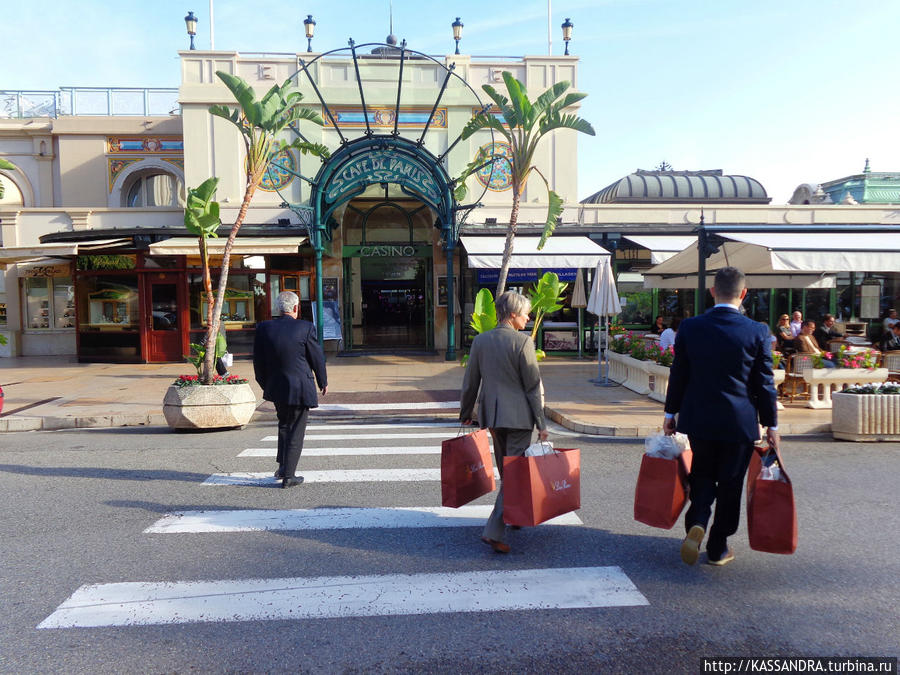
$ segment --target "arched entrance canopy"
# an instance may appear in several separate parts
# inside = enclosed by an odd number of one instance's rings
[[[325,240],[331,238],[334,211],[374,183],[393,183],[399,185],[403,192],[429,205],[437,215],[436,224],[440,227],[447,258],[447,331],[448,335],[447,360],[455,360],[455,339],[453,273],[454,254],[459,234],[459,226],[466,214],[479,204],[457,205],[453,192],[453,183],[444,166],[447,156],[461,139],[460,134],[439,157],[424,148],[424,140],[449,82],[454,77],[468,89],[480,109],[486,111],[490,109],[468,83],[454,72],[455,64],[447,66],[436,59],[423,53],[407,49],[405,39],[399,46],[383,43],[369,43],[357,46],[351,38],[348,47],[332,50],[319,55],[308,62],[299,57],[300,69],[292,77],[306,76],[323,108],[324,116],[340,139],[340,146],[322,166],[314,180],[306,178],[312,185],[310,206],[287,204],[294,211],[308,211],[312,206],[313,222],[309,227],[310,239],[316,255],[316,290],[318,298],[322,298],[322,258]],[[351,140],[347,138],[320,90],[310,70],[311,66],[324,57],[347,51],[351,53],[366,127],[361,137]],[[444,70],[445,75],[430,114],[418,139],[414,141],[400,136],[398,126],[401,107],[404,63],[411,58],[431,62]],[[398,66],[397,91],[393,131],[389,134],[376,134],[372,131],[357,50],[371,46],[378,58],[396,60]],[[318,337],[321,342],[323,335],[323,312],[322,301],[316,305]],[[296,127],[291,128],[301,139],[306,140]],[[489,161],[490,168],[493,174],[493,161]]]

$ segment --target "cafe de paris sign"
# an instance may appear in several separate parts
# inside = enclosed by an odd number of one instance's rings
[[[403,185],[421,195],[433,204],[440,204],[441,198],[438,185],[426,167],[412,158],[393,153],[389,150],[372,150],[347,161],[330,181],[325,198],[327,202],[332,203],[340,201],[342,197],[357,192],[374,183],[394,183]]]

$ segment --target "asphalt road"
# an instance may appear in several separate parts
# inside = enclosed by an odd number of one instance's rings
[[[738,559],[728,567],[686,566],[679,559],[680,524],[670,531],[649,528],[632,519],[633,491],[643,449],[639,442],[557,435],[556,446],[582,448],[582,526],[541,526],[512,533],[510,555],[496,555],[479,541],[481,527],[287,530],[254,532],[144,533],[165,515],[180,511],[440,506],[439,481],[310,483],[290,490],[261,487],[216,487],[202,484],[213,473],[273,471],[273,458],[237,456],[249,448],[272,448],[273,423],[213,434],[177,434],[164,430],[129,428],[8,434],[0,436],[0,493],[4,502],[0,527],[0,670],[4,672],[129,673],[186,672],[435,673],[703,673],[702,657],[728,656],[900,655],[900,519],[895,495],[900,466],[900,445],[837,443],[825,437],[787,440],[783,449],[798,501],[801,544],[792,557],[750,551],[744,522],[731,543]],[[647,601],[646,605],[570,609],[540,609],[286,620],[200,621],[178,624],[37,629],[84,584],[436,574],[474,575],[480,572],[617,566]],[[436,454],[303,456],[300,471],[373,468],[435,469],[440,463]],[[420,438],[425,433],[454,430],[404,428],[359,431],[382,436],[374,440],[310,440],[306,448],[437,445],[440,440]],[[314,432],[354,436],[353,430]],[[491,504],[489,495],[474,504]]]

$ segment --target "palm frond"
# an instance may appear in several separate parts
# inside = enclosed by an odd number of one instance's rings
[[[510,103],[516,113],[519,123],[517,126],[525,126],[524,123],[531,115],[532,106],[527,96],[526,90],[523,84],[519,81],[508,71],[502,71],[503,78],[510,96]]]
[[[555,129],[571,129],[593,136],[595,135],[595,131],[590,123],[585,120],[574,115],[563,115],[557,112],[553,114],[545,116],[541,121],[540,126],[540,134],[543,135]]]
[[[545,110],[560,96],[569,88],[570,84],[568,81],[562,81],[554,84],[539,96],[535,101],[533,107],[539,115]]]
[[[259,121],[259,110],[256,104],[256,97],[254,91],[246,81],[239,77],[223,71],[216,71],[216,74],[228,88],[238,103],[244,116],[251,125],[258,125]]]
[[[500,133],[508,141],[512,141],[509,129],[492,114],[480,112],[475,114],[471,120],[466,124],[461,133],[462,140],[466,140],[480,130],[490,128]]]

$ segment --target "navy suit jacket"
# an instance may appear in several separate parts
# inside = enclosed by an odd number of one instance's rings
[[[320,390],[327,386],[327,377],[323,350],[317,341],[315,327],[310,322],[285,315],[268,321],[261,322],[256,329],[254,345],[254,361],[255,379],[262,389],[264,399],[278,403],[314,408],[318,405],[316,381]]]
[[[759,423],[767,427],[777,425],[776,392],[773,381],[770,337],[767,327],[740,314],[736,308],[719,307],[708,310],[705,314],[682,321],[677,333],[665,407],[666,413],[678,413],[677,430],[699,439],[740,442],[759,440]]]

